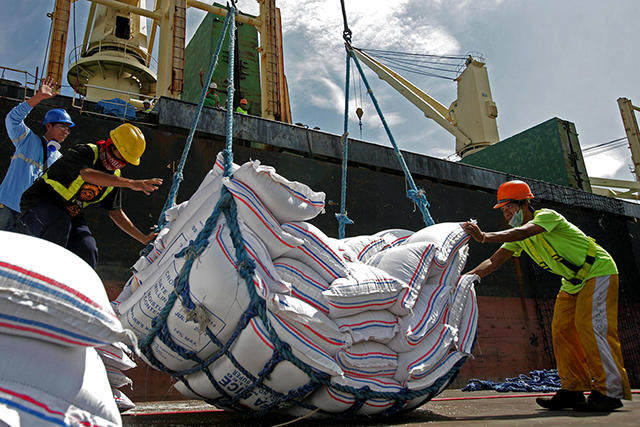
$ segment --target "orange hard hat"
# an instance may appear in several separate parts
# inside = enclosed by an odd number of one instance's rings
[[[242,104],[247,104],[247,100],[243,98],[244,99],[241,99],[239,103]]]
[[[533,199],[534,197],[528,184],[520,180],[513,180],[501,184],[497,191],[497,202],[493,208],[498,209],[506,205],[511,202],[524,200],[527,199]]]

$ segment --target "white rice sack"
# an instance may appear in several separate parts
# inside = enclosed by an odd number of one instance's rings
[[[249,297],[246,284],[236,271],[236,255],[226,224],[221,218],[209,241],[209,245],[192,266],[189,278],[191,300],[199,307],[197,312],[206,319],[206,328],[223,342],[233,333],[237,323],[249,304]],[[173,262],[162,269],[156,281],[148,282],[136,290],[129,299],[122,302],[119,307],[121,321],[132,328],[140,338],[146,336],[152,326],[152,321],[165,306],[168,298],[174,291],[174,282],[179,275],[185,258],[174,258]],[[216,351],[217,347],[204,332],[199,323],[189,320],[186,315],[187,311],[178,299],[167,319],[167,328],[174,341],[182,347],[194,352],[201,358],[205,359]],[[240,221],[240,227],[248,255],[256,264],[253,284],[260,298],[266,298],[270,291],[265,283],[272,283],[272,287],[285,290],[289,288],[280,281],[273,266],[266,266],[271,262],[260,240]],[[194,362],[186,360],[165,345],[156,337],[151,345],[155,357],[170,369],[179,370],[193,366]]]
[[[280,223],[311,220],[324,211],[325,203],[325,192],[315,192],[306,185],[299,182],[292,182],[278,174],[273,167],[262,165],[257,159],[246,163],[233,173],[234,178],[244,183],[252,189]]]
[[[113,367],[117,369],[124,370],[135,368],[138,365],[130,358],[131,352],[123,343],[115,343],[113,344],[95,348],[103,361],[106,367]]]
[[[128,377],[120,370],[116,368],[110,367],[105,366],[107,374],[108,380],[112,388],[118,388],[123,387],[128,385],[131,386],[133,385],[133,381]]]
[[[109,301],[102,282],[97,274],[88,264],[75,254],[60,246],[42,239],[11,232],[0,231],[0,326],[0,333],[27,336],[67,346],[96,346],[119,341],[132,342],[133,336],[129,331],[125,331],[117,318]]]
[[[374,342],[361,342],[340,350],[336,354],[336,360],[342,368],[346,375],[356,377],[394,377],[398,364],[398,354],[383,344]]]
[[[397,305],[390,310],[397,314],[407,314],[413,309],[424,282],[429,272],[433,259],[437,252],[437,247],[430,243],[418,242],[419,243],[406,244],[388,249],[378,254],[375,263],[376,267],[383,270],[408,286],[399,297]]]
[[[121,391],[116,388],[112,388],[112,392],[114,400],[120,412],[123,412],[134,408],[137,406]]]
[[[344,240],[327,237],[327,242],[329,246],[333,248],[341,258],[343,260],[349,262],[361,262],[357,258],[356,254],[351,248],[344,244]]]
[[[45,341],[30,338],[0,334],[0,425],[32,426],[55,425],[82,425],[119,426],[123,424],[113,398],[104,365],[94,349],[89,347],[73,347],[56,345]]]
[[[276,294],[267,300],[267,307],[272,313],[309,340],[313,342],[330,354],[333,355],[342,348],[351,345],[351,338],[349,334],[340,331],[336,323],[324,314],[312,306],[294,297]]]
[[[282,257],[274,260],[273,263],[281,279],[291,285],[291,295],[311,305],[326,315],[329,315],[329,306],[322,292],[328,288],[330,284],[312,269],[300,261],[290,258]]]
[[[244,183],[232,178],[222,178],[224,185],[231,193],[236,201],[238,216],[244,220],[247,225],[262,241],[269,251],[271,259],[276,258],[291,250],[296,248],[302,244],[303,240],[294,236],[280,226],[280,224],[270,211],[265,207],[256,193]]]
[[[395,305],[399,294],[406,289],[407,285],[393,277],[383,270],[363,264],[353,263],[349,265],[352,274],[348,277],[336,279],[323,294],[329,303],[330,311],[330,317],[334,318],[348,316],[365,311],[373,310],[390,309]]]
[[[359,261],[364,263],[372,257],[389,246],[386,240],[382,237],[371,235],[363,235],[347,238],[341,240],[342,244],[350,249],[354,254],[356,259],[351,262]]]
[[[165,217],[168,222],[172,222],[178,219],[179,216],[184,212],[185,212],[189,202],[188,200],[173,206],[165,211]]]
[[[432,366],[419,372],[416,370],[407,383],[406,387],[411,390],[420,390],[431,386],[438,380],[449,373],[458,362],[463,358],[468,356],[461,352],[456,351],[443,354],[439,360],[435,361]],[[446,387],[447,383],[442,386]],[[407,405],[408,409],[411,406]]]
[[[239,335],[230,350],[237,363],[242,366],[244,372],[233,364],[225,355],[207,368],[216,383],[229,397],[233,397],[245,391],[249,386],[255,382],[259,374],[274,354],[275,348],[263,324],[258,318],[254,317],[249,322],[247,326]],[[264,387],[256,387],[245,398],[240,400],[241,404],[257,410],[264,409],[274,402],[278,396],[272,392],[285,394],[306,384],[310,381],[309,377],[290,362],[284,361],[278,363],[271,374],[263,381]],[[187,383],[179,382],[174,387],[187,397],[213,399],[223,397],[222,393],[212,384],[209,376],[202,370],[185,377]]]
[[[336,279],[348,276],[350,272],[346,262],[342,256],[340,248],[335,245],[334,241],[312,224],[304,222],[294,222],[282,224],[282,229],[294,236],[302,240],[303,244],[287,252],[284,256],[296,259],[309,266],[327,281],[332,282]]]
[[[423,341],[421,345],[410,351],[398,354],[398,369],[394,378],[398,381],[402,382],[421,377],[423,373],[430,370],[442,357],[448,353],[455,336],[456,331],[452,328],[445,324],[439,324]]]
[[[168,227],[164,227],[164,228],[160,230],[158,234],[154,240],[151,244],[151,248],[148,254],[141,256],[131,268],[131,271],[138,272],[143,270],[151,264],[157,259],[161,256],[166,247],[165,239],[170,230]]]
[[[340,413],[346,411],[355,403],[355,397],[351,394],[326,387],[322,387],[305,400],[305,403],[313,405],[329,413]],[[397,393],[402,390],[402,386],[397,382],[392,379],[386,378],[358,378],[344,375],[346,376],[340,376],[332,377],[331,382],[338,385],[353,387],[357,389],[367,387],[372,391],[378,392]],[[380,413],[392,406],[396,402],[393,400],[377,399],[368,399],[356,413],[364,415],[372,415]],[[297,415],[303,415],[304,411],[299,410],[294,412]]]
[[[447,312],[451,294],[452,287],[442,284],[430,284],[424,285],[412,312],[408,315],[399,318],[399,331],[387,345],[396,352],[407,352],[423,346],[422,343],[424,339],[436,330],[440,325],[444,323]]]
[[[452,289],[451,301],[449,305],[449,309],[445,321],[449,325],[457,330],[459,328],[469,295],[470,296],[473,285],[474,276],[470,275],[465,275],[460,277],[460,278]]]
[[[438,251],[434,259],[434,272],[438,269],[442,271],[449,263],[454,255],[459,249],[463,245],[469,241],[470,237],[461,227],[460,223],[452,222],[446,222],[429,226],[422,229],[415,233],[405,241],[405,244],[420,242],[429,242],[433,243],[438,247]]]
[[[387,245],[386,249],[390,247],[394,247],[402,244],[415,233],[409,230],[403,229],[388,229],[375,233],[373,236],[384,239]]]
[[[354,343],[365,341],[374,341],[382,343],[386,343],[390,341],[399,329],[398,324],[398,318],[393,314],[386,310],[374,310],[367,311],[350,316],[338,318],[334,319],[340,331],[349,333]]]
[[[469,294],[459,323],[457,339],[455,343],[458,350],[466,354],[470,354],[477,334],[478,312],[476,292],[473,285],[469,290]],[[466,277],[462,276],[461,281]]]

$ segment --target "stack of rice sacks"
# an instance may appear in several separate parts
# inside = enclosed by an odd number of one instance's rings
[[[122,426],[122,422],[112,389],[112,377],[104,366],[108,353],[114,354],[113,348],[125,348],[121,341],[135,346],[135,336],[122,327],[112,308],[101,280],[92,268],[77,256],[64,248],[44,240],[20,234],[0,231],[0,361],[0,424],[12,426],[78,425]],[[120,373],[122,385],[127,382]]]
[[[151,365],[177,377],[176,388],[186,397],[204,400],[224,408],[242,411],[277,411],[294,415],[315,414],[385,414],[418,406],[443,390],[452,380],[471,350],[476,335],[477,311],[473,277],[461,275],[467,257],[469,237],[457,223],[441,223],[415,232],[398,229],[339,240],[330,238],[308,221],[323,212],[325,194],[278,175],[274,169],[254,160],[239,166],[234,164],[232,177],[224,177],[221,155],[191,199],[166,211],[168,223],[159,233],[151,251],[137,261],[131,278],[114,304],[123,324],[149,343],[144,356]],[[224,187],[232,194],[245,249],[256,267],[250,282],[267,311],[262,319],[255,310],[247,312],[251,300],[246,282],[237,272],[236,254],[224,216],[220,217],[205,249],[193,264],[188,277],[190,310],[179,297],[171,307],[166,306],[186,258],[176,255],[193,241],[214,209]],[[158,325],[161,312],[167,317],[163,325]]]

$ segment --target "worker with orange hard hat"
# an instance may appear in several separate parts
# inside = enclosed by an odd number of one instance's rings
[[[237,113],[239,113],[247,115],[248,113],[248,109],[247,105],[248,103],[246,99],[244,98],[242,98],[239,103],[239,105],[236,110]]]
[[[21,219],[31,234],[58,244],[77,254],[95,269],[98,259],[98,251],[97,246],[82,212],[88,205],[99,204],[109,212],[109,217],[122,230],[141,243],[147,245],[158,233],[144,234],[135,226],[123,211],[120,188],[129,188],[136,191],[141,191],[148,195],[162,185],[162,179],[158,178],[135,180],[121,177],[121,169],[128,164],[139,165],[141,157],[146,147],[145,139],[140,129],[130,124],[125,123],[110,131],[110,137],[92,144],[79,144],[71,147],[63,157],[54,164],[30,187],[22,195],[20,206],[23,213]]]
[[[552,323],[553,348],[562,388],[551,398],[538,398],[537,403],[542,407],[553,410],[572,408],[577,411],[598,412],[609,412],[623,406],[620,399],[631,399],[630,385],[623,362],[617,328],[618,308],[618,270],[612,257],[591,238],[557,212],[547,209],[534,210],[530,204],[534,196],[528,184],[515,179],[504,183],[498,188],[495,209],[500,209],[511,229],[493,232],[483,232],[475,222],[465,222],[461,227],[479,243],[502,243],[501,247],[489,258],[485,260],[469,272],[482,278],[494,272],[511,257],[518,257],[524,251],[539,265],[546,270],[561,276],[562,285],[556,299]],[[587,401],[584,396],[583,391],[591,391]]]

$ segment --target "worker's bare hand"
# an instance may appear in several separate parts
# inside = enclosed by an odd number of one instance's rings
[[[475,241],[481,242],[485,239],[483,239],[483,234],[484,234],[477,224],[476,223],[468,221],[462,224],[461,225],[462,229],[474,238]]]
[[[160,178],[151,178],[153,179],[136,180],[132,180],[130,188],[136,191],[141,191],[148,195],[152,192],[156,191],[161,184],[162,186],[163,180]]]
[[[57,85],[55,80],[50,76],[48,76],[41,81],[40,89],[39,87],[37,94],[41,99],[48,99],[53,97],[57,95],[56,87]]]
[[[153,241],[157,236],[159,234],[156,232],[152,232],[146,235],[145,235],[141,241],[144,245],[146,245]]]

